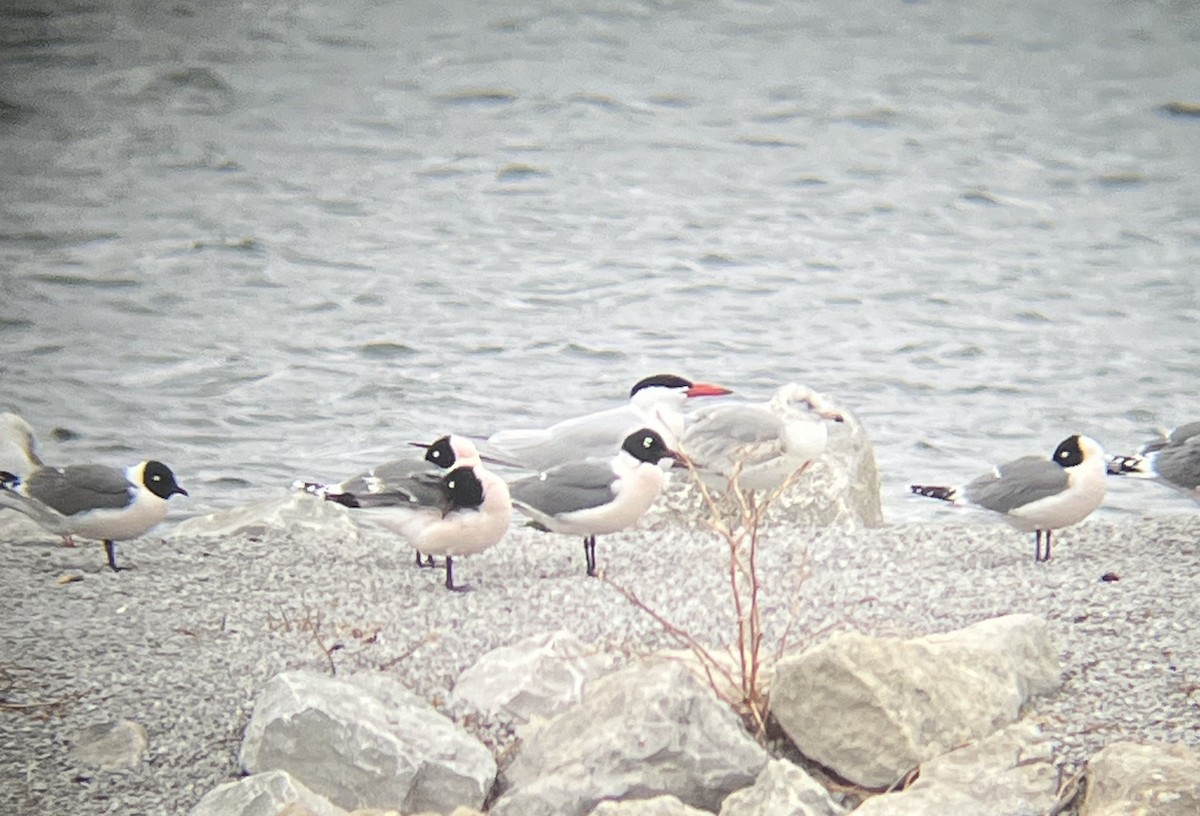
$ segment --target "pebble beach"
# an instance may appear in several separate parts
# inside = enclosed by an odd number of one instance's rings
[[[710,533],[675,529],[637,531],[601,538],[597,552],[604,579],[586,579],[578,540],[515,528],[498,547],[456,563],[456,576],[474,591],[450,594],[441,585],[441,570],[418,570],[408,547],[374,529],[338,538],[311,531],[222,538],[148,538],[122,544],[121,554],[134,569],[114,575],[95,544],[70,550],[6,513],[0,524],[7,547],[0,573],[6,611],[0,650],[0,796],[12,813],[185,814],[207,790],[239,776],[238,747],[258,690],[278,671],[301,668],[349,674],[384,671],[455,717],[449,695],[458,674],[485,652],[532,634],[566,628],[601,650],[629,657],[679,645],[617,590],[617,585],[715,649],[734,637],[725,544]],[[1065,683],[1057,694],[1033,700],[1028,711],[1056,740],[1063,774],[1071,773],[1094,752],[1117,739],[1179,741],[1200,748],[1200,661],[1190,632],[1200,609],[1200,515],[1086,522],[1057,535],[1053,562],[1034,564],[1031,539],[997,523],[908,524],[867,530],[772,528],[760,547],[761,598],[768,645],[786,637],[788,654],[840,627],[881,635],[910,636],[954,629],[988,617],[1025,611],[1046,618],[1060,641]],[[124,719],[143,724],[150,740],[145,760],[136,770],[107,773],[75,756],[74,737],[90,725]],[[512,741],[505,723],[470,726],[498,752]]]

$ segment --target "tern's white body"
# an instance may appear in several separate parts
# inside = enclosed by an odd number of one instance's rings
[[[565,420],[544,429],[521,429],[500,431],[488,438],[487,443],[497,457],[530,470],[543,471],[565,463],[591,458],[610,459],[627,437],[636,430],[647,429],[657,432],[669,449],[677,448],[685,427],[684,408],[690,398],[729,394],[729,389],[705,383],[695,383],[673,375],[657,375],[641,381],[635,385],[626,404],[609,409]]]

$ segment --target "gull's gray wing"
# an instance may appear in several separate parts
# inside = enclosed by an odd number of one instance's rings
[[[1029,503],[1058,494],[1069,486],[1069,475],[1066,470],[1048,459],[1037,456],[1028,456],[1000,465],[995,472],[979,477],[965,486],[963,495],[972,503],[999,513],[1008,513]]]
[[[1193,491],[1200,488],[1200,423],[1194,423],[1197,427],[1197,432],[1178,444],[1171,444],[1159,450],[1154,459],[1154,470],[1163,479],[1178,487]]]
[[[413,481],[428,473],[446,474],[420,456],[395,459],[375,467],[337,485],[337,490],[342,493],[359,494],[375,492],[385,492],[398,489],[403,490]]]
[[[388,481],[379,480],[377,468],[374,482],[367,474],[365,485],[367,489],[359,491],[344,491],[343,496],[354,500],[361,509],[403,506],[440,508],[444,513],[450,509],[452,502],[443,482],[448,471],[429,467],[427,463],[425,469],[407,474],[404,478],[394,478]]]
[[[697,413],[684,435],[682,446],[684,452],[699,468],[728,473],[738,461],[745,467],[778,457],[784,453],[784,442],[781,433],[784,424],[781,419],[769,410],[756,406],[726,405]]]
[[[23,492],[28,496],[41,502],[61,514],[69,516],[95,509],[122,509],[132,501],[134,488],[127,479],[123,469],[100,465],[75,465],[62,468],[42,468],[34,471],[24,482]]]
[[[609,461],[597,460],[562,465],[540,474],[519,479],[509,484],[510,493],[514,503],[523,504],[548,516],[553,516],[596,507],[609,503],[614,499],[613,484],[616,478]]]

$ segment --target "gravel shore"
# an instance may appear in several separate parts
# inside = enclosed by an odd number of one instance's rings
[[[531,634],[565,627],[600,648],[639,653],[674,644],[654,621],[603,581],[584,578],[580,541],[521,528],[489,552],[456,563],[456,579],[474,586],[472,593],[452,594],[442,588],[442,571],[415,569],[411,550],[386,533],[365,530],[357,542],[274,533],[261,538],[141,540],[120,545],[120,560],[137,568],[117,575],[107,570],[99,545],[62,549],[53,537],[0,535],[8,544],[0,569],[5,612],[0,649],[0,797],[14,814],[183,814],[210,788],[236,777],[240,738],[259,688],[281,669],[305,668],[345,673],[385,671],[441,706],[457,675],[482,653]],[[1200,615],[1200,514],[1082,525],[1057,534],[1053,562],[1034,564],[1032,538],[997,524],[895,526],[863,531],[776,529],[764,543],[759,557],[769,644],[790,628],[793,644],[831,624],[879,634],[907,636],[947,630],[1000,614],[1027,612],[1046,617],[1062,641],[1065,685],[1056,696],[1034,700],[1032,711],[1061,742],[1060,760],[1069,771],[1102,746],[1118,739],[1180,740],[1200,749],[1200,656],[1191,633]],[[662,530],[601,537],[596,553],[608,579],[636,593],[649,606],[709,642],[733,636],[725,544],[711,535]],[[73,758],[72,738],[87,725],[122,718],[142,723],[149,732],[149,755],[136,771],[110,774]]]

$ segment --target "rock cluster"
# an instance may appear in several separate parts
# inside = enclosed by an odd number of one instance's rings
[[[305,672],[284,672],[263,688],[244,736],[240,760],[249,777],[214,788],[195,806],[190,816],[314,816],[487,813],[502,816],[838,816],[852,812],[867,816],[1036,816],[1060,807],[1063,786],[1052,743],[1022,711],[1031,698],[1055,691],[1060,681],[1058,651],[1043,620],[1030,615],[1012,615],[979,622],[959,631],[904,640],[843,634],[779,662],[771,690],[773,713],[793,748],[828,776],[852,782],[827,788],[801,766],[770,754],[687,662],[663,655],[617,666],[562,630],[537,636],[481,656],[458,680],[449,708],[515,725],[522,733],[512,761],[499,772],[490,750],[452,720],[384,675],[360,675],[345,679]],[[1079,816],[1114,816],[1127,813],[1188,814],[1200,813],[1200,760],[1184,747],[1115,743],[1093,758],[1077,803]]]

